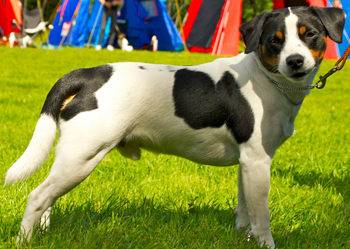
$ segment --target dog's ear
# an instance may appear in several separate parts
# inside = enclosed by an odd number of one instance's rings
[[[329,37],[334,41],[338,43],[342,43],[342,35],[345,22],[345,12],[340,8],[327,8],[309,7],[312,8],[317,15],[320,19],[327,31]]]
[[[241,25],[239,29],[240,33],[242,34],[243,40],[246,46],[245,53],[247,54],[252,52],[258,48],[260,42],[260,38],[262,33],[264,24],[267,18],[267,17],[271,15],[271,12],[266,11],[261,14],[255,17],[249,21]]]

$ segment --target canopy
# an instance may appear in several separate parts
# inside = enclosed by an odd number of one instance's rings
[[[20,27],[22,24],[22,6],[20,0],[1,0],[0,3],[0,27],[1,27],[3,31],[5,36],[7,36],[12,32],[20,33],[18,32],[20,32],[16,25],[13,25],[13,20],[15,20]]]

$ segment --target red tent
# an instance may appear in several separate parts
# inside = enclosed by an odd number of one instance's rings
[[[192,52],[201,52],[210,53],[218,55],[237,55],[238,53],[240,34],[238,30],[241,23],[242,0],[192,0],[187,12],[187,19],[183,27],[185,40],[188,48]]]
[[[17,27],[12,24],[12,21],[15,20],[20,27],[22,24],[22,15],[21,17],[22,11],[22,6],[20,0],[0,0],[0,26],[4,32],[4,35],[7,36],[12,32],[16,32],[18,33],[20,32]]]
[[[323,7],[327,7],[327,0],[273,0],[274,4],[274,9],[279,9],[288,7],[299,6],[310,6]],[[327,38],[327,49],[324,58],[327,59],[338,59],[339,57],[337,53],[336,46],[336,44],[329,38]]]
[[[187,46],[191,52],[201,52],[210,53],[218,55],[227,55],[232,56],[238,54],[240,34],[238,29],[241,23],[242,0],[192,0],[187,12],[185,23],[183,27],[184,32],[184,36]],[[274,9],[286,8],[296,6],[306,6],[327,7],[327,0],[273,0],[274,5]],[[327,49],[325,55],[325,59],[337,59],[338,55],[335,43],[328,38],[327,45]]]

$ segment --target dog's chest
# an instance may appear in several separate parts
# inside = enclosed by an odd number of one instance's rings
[[[283,143],[289,138],[296,132],[294,128],[294,118],[287,118],[285,122],[283,123],[282,130],[281,140],[281,144]]]

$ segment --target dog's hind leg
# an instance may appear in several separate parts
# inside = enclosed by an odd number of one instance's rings
[[[98,144],[96,141],[89,141],[92,143],[87,143],[86,140],[77,140],[78,135],[75,136],[67,137],[61,137],[58,143],[57,148],[55,161],[52,167],[49,175],[43,183],[33,191],[30,193],[27,206],[22,220],[20,233],[18,239],[18,243],[22,243],[25,238],[28,242],[31,239],[34,226],[42,216],[42,221],[47,222],[51,211],[51,208],[57,199],[68,192],[82,182],[94,169],[103,158],[116,145],[111,142],[100,141]]]
[[[32,234],[34,225],[46,209],[54,204],[55,200],[50,194],[50,193],[46,190],[50,188],[50,181],[48,177],[41,185],[31,192],[28,198],[28,203],[22,220],[21,227],[19,235],[17,239],[17,243],[22,244],[23,240],[31,241]]]

